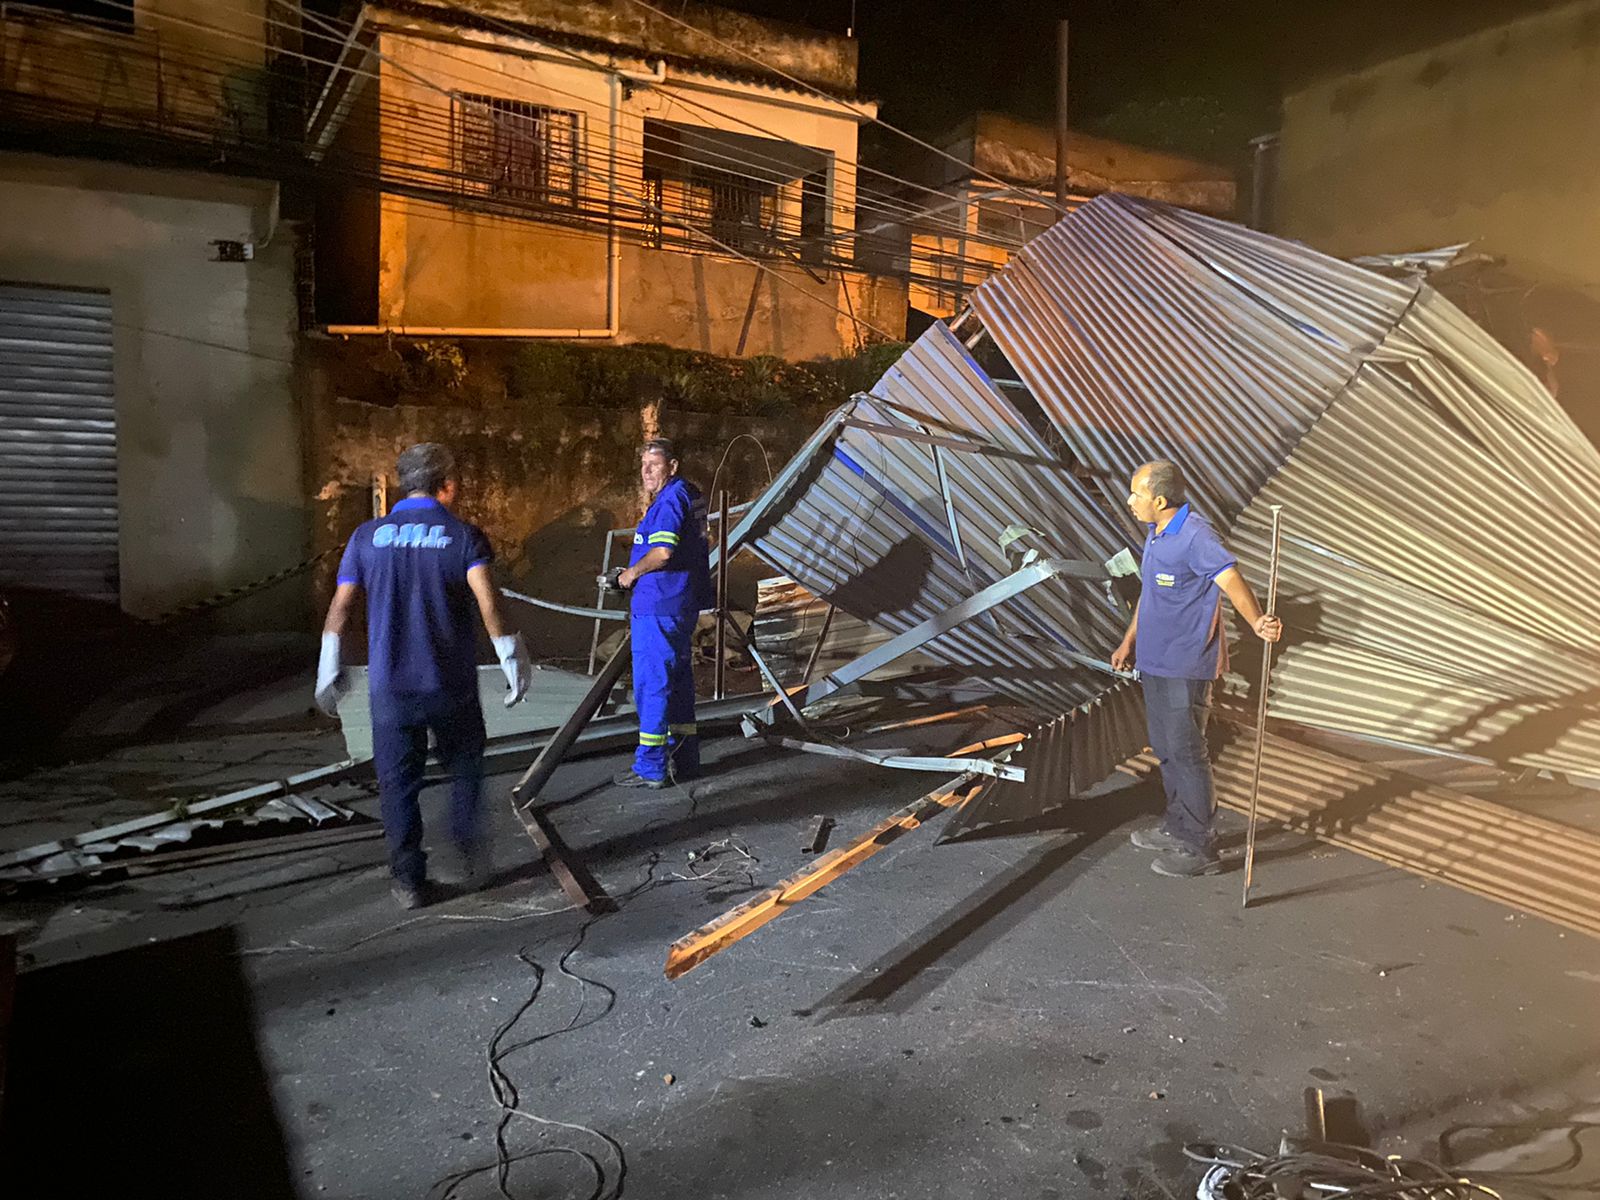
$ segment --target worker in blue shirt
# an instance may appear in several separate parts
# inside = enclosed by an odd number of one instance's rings
[[[1174,462],[1154,461],[1141,466],[1132,476],[1127,503],[1135,518],[1149,528],[1140,567],[1141,595],[1126,635],[1111,657],[1112,667],[1123,671],[1136,664],[1142,682],[1151,747],[1158,758],[1167,803],[1163,822],[1131,834],[1133,845],[1160,854],[1151,866],[1159,875],[1187,877],[1211,873],[1221,866],[1213,841],[1215,791],[1205,736],[1213,683],[1227,668],[1227,647],[1220,602],[1224,593],[1260,639],[1274,643],[1282,635],[1279,619],[1265,613],[1209,521],[1186,503],[1183,472]]]
[[[641,479],[650,504],[634,535],[629,565],[617,575],[617,585],[630,591],[630,625],[635,703],[639,721],[639,743],[632,768],[617,775],[612,782],[625,787],[663,788],[673,779],[689,779],[699,772],[700,760],[692,666],[692,639],[700,611],[715,603],[709,570],[706,503],[696,488],[678,476],[679,461],[670,440],[652,438],[641,450]]]
[[[484,532],[448,511],[460,491],[453,455],[442,444],[426,443],[409,447],[397,460],[401,499],[388,516],[363,523],[350,538],[338,571],[336,589],[325,621],[315,700],[331,716],[350,685],[342,661],[341,640],[360,590],[366,594],[373,754],[395,897],[406,908],[421,907],[429,898],[419,805],[430,730],[451,783],[449,836],[461,860],[464,883],[479,882],[487,867],[487,840],[480,807],[485,731],[478,690],[476,658],[476,618],[486,627],[508,684],[507,707],[523,699],[532,669],[521,635],[507,631],[490,571],[492,552]]]

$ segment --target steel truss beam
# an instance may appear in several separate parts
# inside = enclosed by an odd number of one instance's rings
[[[758,724],[772,725],[779,703],[795,712],[834,693],[1047,580],[1062,576],[1099,580],[1109,578],[1104,564],[1066,559],[1042,559],[1025,566],[957,604],[916,625],[824,677],[821,681],[790,691],[783,690],[763,667],[780,700],[745,719],[746,736],[757,736]],[[1062,651],[1087,666],[1110,671],[1110,664],[1066,650]]]

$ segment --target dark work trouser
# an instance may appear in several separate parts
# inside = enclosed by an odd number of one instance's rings
[[[1194,851],[1208,854],[1212,846],[1212,827],[1215,808],[1215,790],[1205,733],[1210,707],[1212,681],[1142,675],[1150,745],[1160,761],[1161,776],[1166,798],[1165,829]]]
[[[381,812],[393,876],[403,887],[418,888],[425,878],[425,857],[422,847],[423,828],[418,801],[427,759],[429,730],[434,734],[438,759],[450,778],[449,837],[464,852],[469,852],[482,841],[481,799],[485,727],[477,695],[405,695],[373,697],[373,756],[379,784]]]

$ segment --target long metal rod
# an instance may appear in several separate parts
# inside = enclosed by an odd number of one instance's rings
[[[1248,907],[1250,903],[1259,809],[1259,795],[1273,653],[1273,643],[1263,641],[1262,646],[1262,660],[1258,696],[1255,743],[1253,757],[1244,868],[1242,907]],[[1271,508],[1272,524],[1266,614],[1275,616],[1280,558],[1281,513],[1283,505],[1273,504]]]
[[[564,892],[575,905],[594,913],[612,911],[617,906],[597,880],[587,871],[580,857],[570,849],[537,803],[539,794],[586,726],[600,709],[631,663],[631,637],[626,637],[563,726],[550,739],[510,793],[513,810]]]
[[[1058,64],[1056,130],[1055,197],[1056,207],[1064,213],[1069,200],[1069,26],[1068,20],[1061,19],[1058,26],[1057,52]]]
[[[722,700],[725,694],[725,619],[727,615],[728,568],[728,491],[720,488],[717,499],[719,515],[717,541],[716,600],[716,616],[714,642],[713,699]]]
[[[855,418],[845,418],[842,423],[844,427],[863,431],[885,437],[893,437],[921,444],[1007,460],[1071,474],[1075,471],[1074,465],[1058,459],[1011,450],[1003,447],[962,438],[951,437]]]
[[[765,735],[763,741],[809,754],[847,759],[893,769],[937,772],[955,767],[971,772],[1013,782],[1026,782],[1027,768],[985,759],[919,756],[861,749],[849,746],[807,741],[778,735]],[[993,741],[989,745],[1010,744],[1023,741],[1025,735],[1018,733]]]
[[[566,753],[602,706],[631,664],[631,635],[622,639],[621,644],[562,726],[549,740],[512,790],[513,804],[519,809],[531,807]]]
[[[590,649],[586,674],[592,676],[595,672],[602,627],[602,618],[596,617],[593,624]],[[613,546],[614,531],[608,531],[605,536],[601,570],[599,575],[605,576],[610,569]],[[596,610],[606,610],[607,589],[603,584],[597,584],[597,593]]]
[[[807,659],[800,682],[805,685],[809,684],[822,650],[832,622],[836,609],[835,605],[829,602],[819,633]]]

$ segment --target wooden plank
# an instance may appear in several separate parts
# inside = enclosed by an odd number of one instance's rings
[[[940,812],[963,805],[983,790],[989,781],[970,772],[962,774],[887,817],[854,842],[826,854],[772,888],[679,939],[670,948],[664,974],[673,980],[766,924]],[[1026,739],[1026,733],[1016,732],[993,737],[952,751],[947,757],[960,758],[1016,745]]]
[[[758,929],[942,811],[966,802],[986,785],[971,774],[964,774],[886,818],[853,844],[833,850],[765,892],[679,939],[670,947],[665,969],[666,978],[676,979]]]

